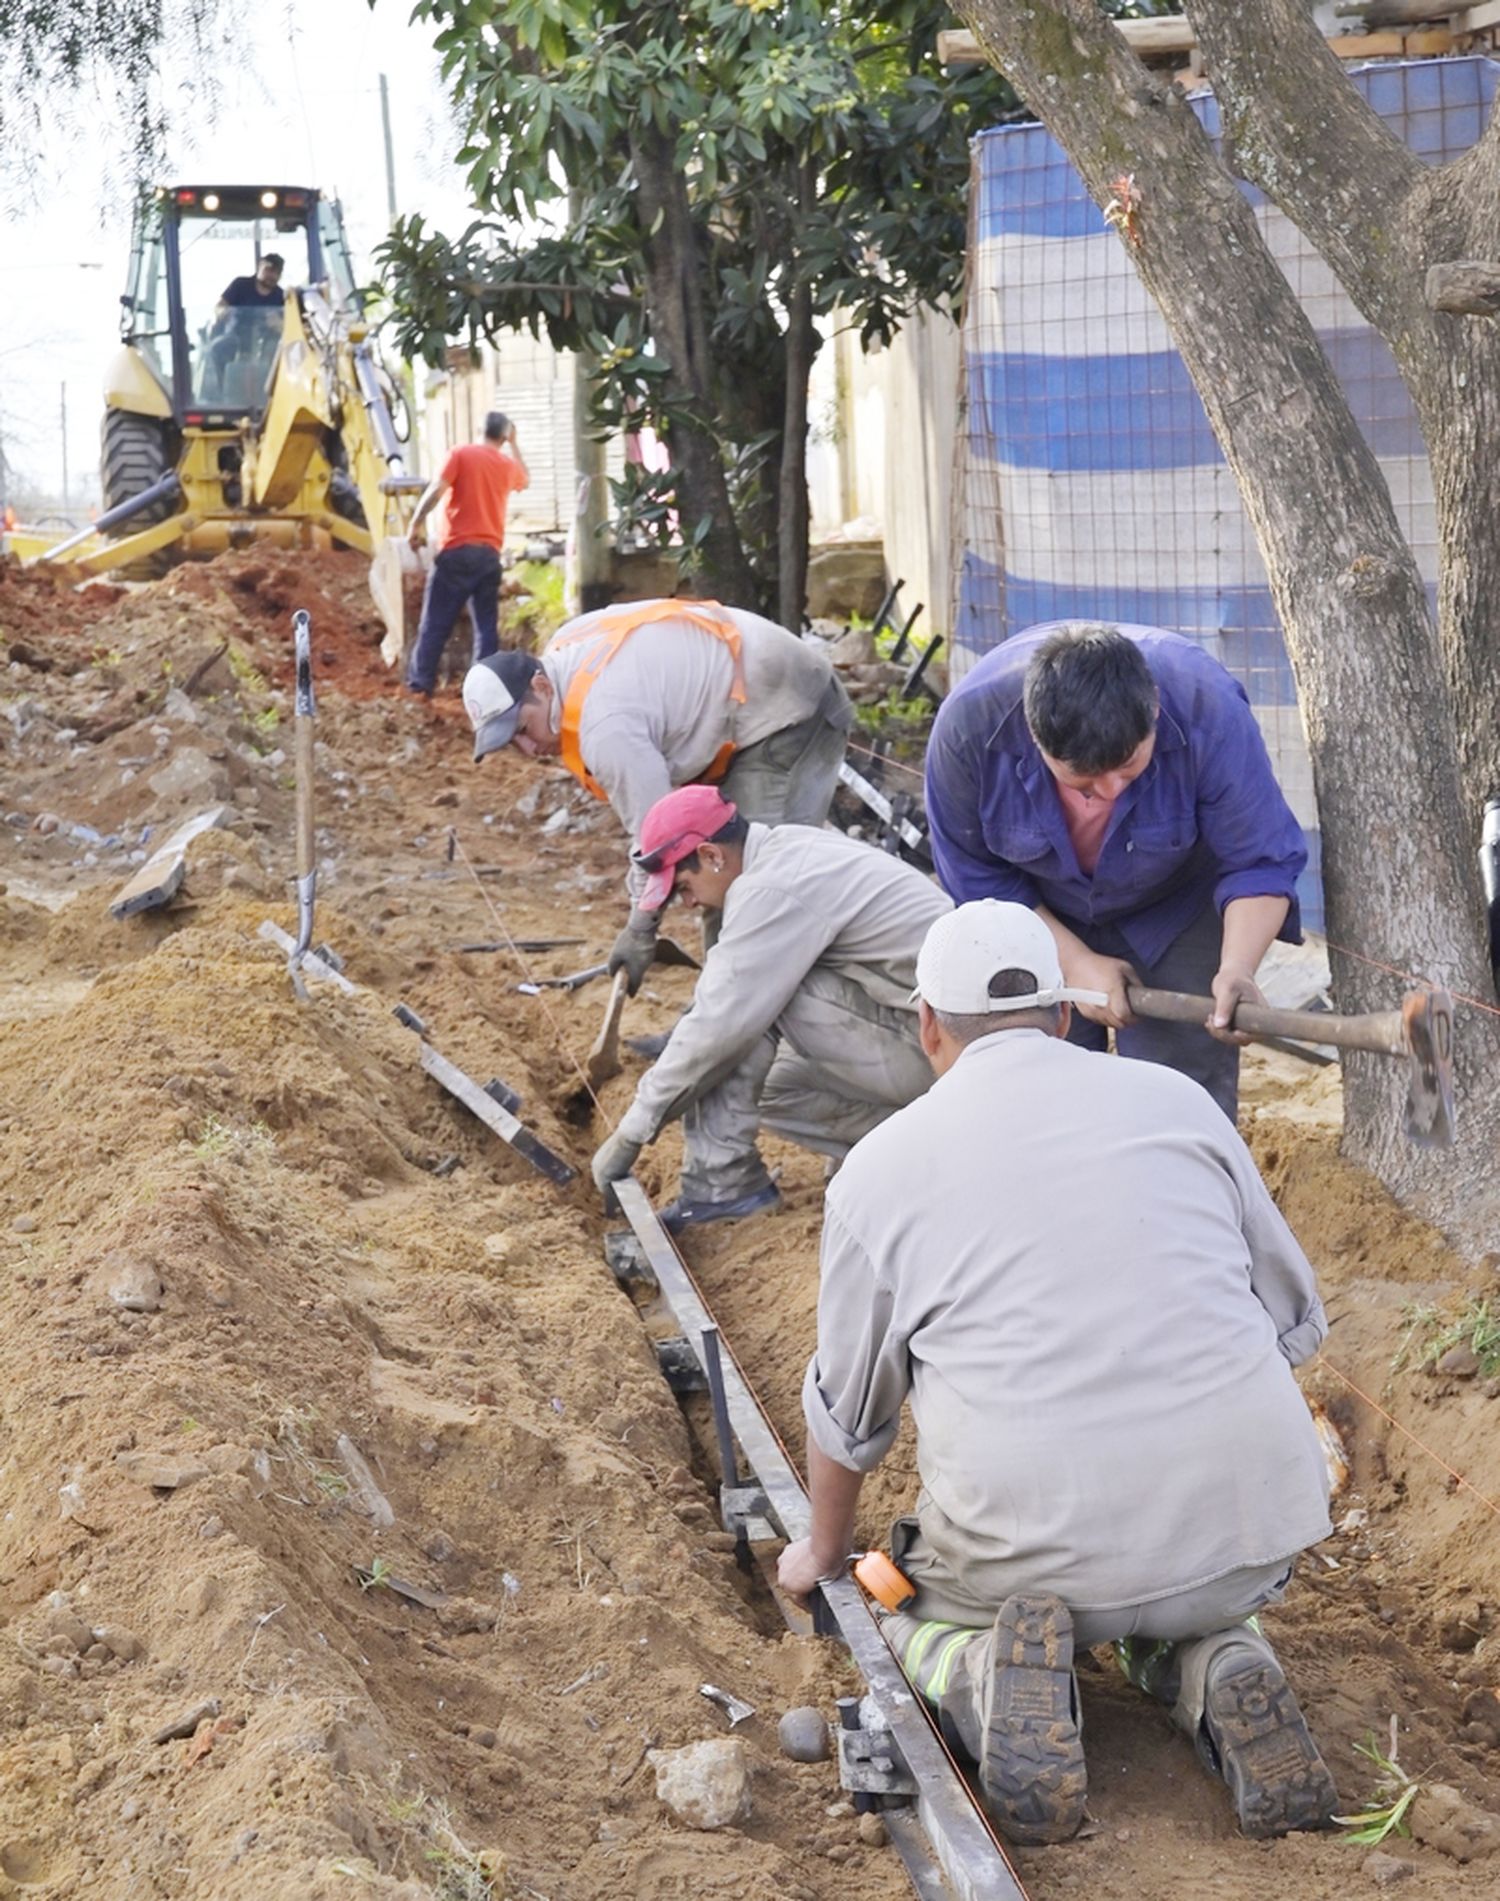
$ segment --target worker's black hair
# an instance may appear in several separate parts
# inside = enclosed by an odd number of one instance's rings
[[[742,848],[748,834],[749,822],[737,812],[720,829],[703,842],[734,849]],[[699,869],[700,863],[698,849],[678,862],[676,869],[692,872]]]
[[[1061,1005],[1054,1004],[1025,1009],[1018,1009],[972,1014],[933,1010],[941,1026],[954,1041],[966,1045],[998,1031],[1016,1028],[1042,1028],[1055,1035],[1059,1025]],[[987,988],[989,997],[996,1000],[1033,995],[1039,986],[1035,972],[1016,967],[999,970],[990,978]]]
[[[260,262],[274,264],[280,271],[285,269],[285,259],[279,254],[269,252],[262,255]]]
[[[1027,726],[1041,751],[1081,774],[1107,773],[1124,764],[1154,729],[1158,707],[1157,686],[1138,644],[1111,626],[1077,624],[1063,627],[1040,645],[1027,666],[1024,687],[1024,709]]]
[[[484,429],[485,440],[503,442],[506,438],[510,425],[510,420],[507,415],[499,411],[491,411],[486,414]]]

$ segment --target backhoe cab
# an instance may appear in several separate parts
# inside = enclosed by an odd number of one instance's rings
[[[405,473],[405,405],[369,341],[338,205],[313,188],[179,185],[158,190],[142,203],[134,225],[128,286],[122,298],[122,344],[106,376],[102,445],[103,514],[95,525],[45,551],[39,560],[139,579],[158,574],[185,553],[210,554],[255,540],[305,548],[342,542],[372,556],[371,584],[393,647],[400,650],[402,538],[422,478]]]

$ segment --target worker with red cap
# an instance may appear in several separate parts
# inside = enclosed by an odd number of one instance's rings
[[[667,1123],[681,1117],[685,1132],[680,1194],[661,1214],[668,1230],[770,1210],[780,1198],[756,1146],[761,1125],[837,1161],[855,1141],[924,1091],[932,1079],[919,1042],[913,990],[916,957],[930,924],[952,908],[949,899],[915,867],[831,829],[749,822],[715,786],[690,784],[658,800],[645,815],[633,862],[641,878],[636,904],[654,919],[672,896],[720,917],[720,930],[705,959],[692,1001],[614,1132],[593,1157],[592,1174],[605,1197]]]
[[[708,601],[653,598],[584,614],[562,625],[540,655],[502,650],[472,667],[464,683],[464,702],[475,731],[475,760],[510,744],[529,757],[559,761],[594,796],[609,803],[635,844],[647,811],[675,786],[716,783],[747,819],[773,825],[822,825],[833,799],[853,712],[823,648],[754,613]],[[611,949],[609,970],[625,969],[634,995],[655,955],[656,915],[638,902],[644,875],[632,867],[627,887],[633,910]]]

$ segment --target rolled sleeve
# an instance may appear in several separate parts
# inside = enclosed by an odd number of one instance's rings
[[[1291,1366],[1300,1366],[1316,1353],[1327,1333],[1326,1315],[1317,1288],[1314,1270],[1298,1241],[1272,1199],[1250,1155],[1237,1133],[1231,1132],[1231,1166],[1241,1201],[1241,1228],[1249,1250],[1251,1289],[1276,1326],[1278,1349]]]
[[[898,1432],[901,1409],[910,1387],[910,1364],[906,1338],[895,1323],[893,1291],[882,1283],[867,1252],[841,1218],[830,1195],[822,1240],[818,1321],[818,1349],[808,1367],[803,1389],[803,1406],[810,1438],[832,1461],[858,1472],[870,1471],[885,1457]]]
[[[1205,711],[1194,730],[1199,829],[1219,868],[1213,895],[1219,913],[1234,899],[1259,896],[1285,897],[1290,908],[1278,936],[1289,942],[1301,942],[1300,911],[1295,886],[1308,861],[1303,831],[1278,785],[1258,723],[1238,687],[1220,696],[1211,716]]]

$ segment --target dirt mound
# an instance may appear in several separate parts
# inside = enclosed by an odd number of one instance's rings
[[[77,664],[88,657],[87,636],[100,621],[106,619],[127,591],[119,585],[100,580],[79,588],[59,570],[25,569],[11,557],[0,557],[0,643],[7,647],[12,664],[41,675],[70,662]]]
[[[315,552],[252,548],[233,552],[210,563],[186,564],[175,571],[166,586],[177,596],[231,609],[237,618],[239,636],[270,680],[285,688],[295,684],[295,660],[290,621],[295,610],[307,610],[311,620],[315,679],[351,698],[360,699],[389,693],[397,683],[378,652],[384,631],[369,591],[369,559],[350,550]]]
[[[79,1895],[128,1893],[133,1879],[227,1896],[321,1893],[346,1864],[380,1894],[493,1847],[510,1863],[518,1889],[583,1896],[714,1893],[716,1852],[660,1819],[645,1751],[722,1732],[697,1683],[723,1681],[770,1713],[753,1724],[758,1812],[774,1822],[737,1841],[735,1891],[764,1898],[821,1893],[817,1841],[863,1855],[852,1822],[828,1822],[826,1777],[779,1761],[771,1725],[787,1697],[831,1693],[830,1661],[763,1635],[732,1558],[715,1544],[690,1437],[631,1308],[607,1278],[584,1196],[560,1197],[448,1104],[419,1072],[414,1041],[373,998],[293,1000],[282,958],[253,940],[258,915],[225,899],[148,955],[103,976],[68,1015],[19,1030],[10,1061],[12,1123],[0,1141],[0,1241],[14,1294],[0,1350],[9,1513],[0,1530],[0,1605],[16,1640],[0,1671],[0,1844],[21,1843],[47,1882]],[[209,1706],[190,1737],[153,1742],[176,1719]],[[395,1516],[383,1527],[359,1460]],[[530,1093],[524,1050],[501,1058]],[[432,1163],[455,1153],[463,1167],[438,1181]],[[900,1892],[875,1859],[873,1892]]]
[[[104,603],[96,620],[31,633],[50,670],[17,664],[6,677],[0,927],[7,1064],[0,1114],[0,1458],[7,1478],[0,1558],[0,1894],[398,1897],[786,1901],[907,1894],[896,1856],[867,1845],[828,1765],[788,1764],[774,1742],[780,1712],[853,1687],[833,1647],[787,1637],[759,1582],[742,1575],[714,1514],[712,1433],[701,1401],[673,1401],[636,1313],[602,1267],[602,1223],[585,1175],[563,1192],[534,1174],[423,1076],[398,1000],[475,1079],[503,1078],[544,1140],[580,1168],[633,1087],[639,1064],[580,1107],[577,1064],[599,1025],[605,986],[527,996],[516,986],[601,959],[623,915],[623,837],[612,815],[558,774],[505,755],[474,766],[457,696],[411,706],[369,665],[378,636],[359,559],[243,552]],[[1500,1540],[1490,1273],[1470,1270],[1337,1156],[1338,1081],[1274,1058],[1252,1065],[1245,1123],[1262,1168],[1318,1266],[1334,1329],[1304,1383],[1342,1433],[1352,1473],[1331,1538],[1268,1622],[1352,1809],[1375,1785],[1370,1737],[1435,1789],[1406,1856],[1412,1894],[1500,1895],[1500,1860],[1455,1869],[1489,1839],[1474,1817],[1499,1807]],[[1228,1901],[1339,1899],[1376,1878],[1341,1838],[1242,1842],[1222,1790],[1102,1653],[1082,1663],[1092,1823],[1080,1842],[1019,1857],[1034,1901],[1204,1892]],[[783,1439],[801,1448],[800,1381],[815,1329],[821,1163],[775,1143],[786,1213],[691,1240],[689,1260]],[[311,611],[318,687],[318,923],[361,991],[295,1000],[282,955],[256,938],[265,915],[290,925],[289,612]],[[754,1813],[725,1840],[668,1821],[655,1799],[648,1750],[724,1734],[704,1680],[748,1699]],[[231,807],[227,829],[199,840],[172,908],[118,922],[108,900],[163,827],[209,797]],[[916,1485],[908,1439],[865,1490],[861,1537],[878,1543]],[[689,973],[654,970],[626,1020],[628,1034],[668,1028],[692,992]],[[642,1158],[653,1196],[675,1189],[675,1138]]]

